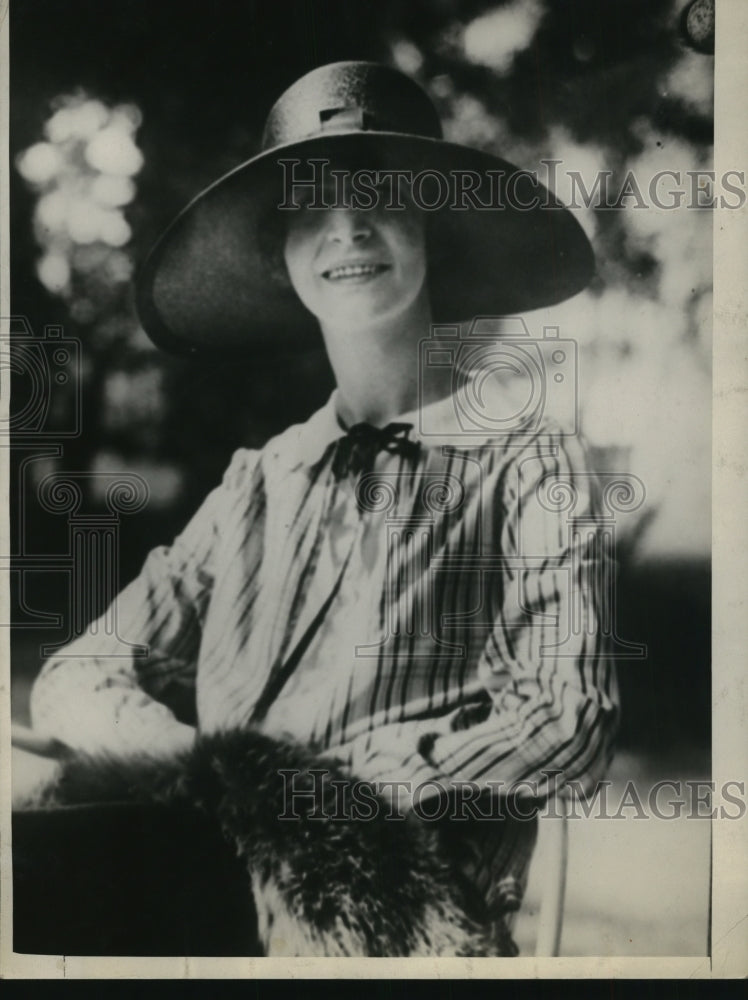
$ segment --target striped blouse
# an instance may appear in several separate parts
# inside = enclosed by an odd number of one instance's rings
[[[379,453],[370,472],[338,477],[331,467],[342,436],[334,397],[306,423],[289,428],[259,450],[238,449],[222,479],[172,545],[151,551],[139,576],[123,590],[108,613],[44,666],[32,692],[33,726],[77,748],[167,752],[192,743],[195,731],[181,706],[196,704],[197,727],[204,732],[249,725],[328,751],[365,780],[478,784],[496,789],[533,781],[542,795],[548,772],[559,771],[591,790],[607,766],[617,710],[615,679],[602,634],[600,596],[605,566],[594,486],[578,439],[549,423],[529,432],[501,435],[461,434],[451,397],[398,420],[412,423],[415,454]],[[535,823],[467,823],[460,863],[493,907],[515,906],[521,895],[536,833]]]

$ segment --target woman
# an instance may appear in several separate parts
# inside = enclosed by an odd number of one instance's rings
[[[324,408],[256,450],[238,449],[223,479],[172,546],[151,552],[140,575],[118,598],[115,637],[95,625],[43,668],[31,697],[34,727],[78,750],[170,757],[193,746],[195,735],[246,729],[310,748],[357,778],[375,782],[378,794],[402,814],[437,815],[434,800],[463,804],[441,826],[450,861],[481,922],[509,922],[522,897],[537,826],[502,807],[548,795],[554,771],[591,789],[607,764],[616,713],[615,685],[598,626],[594,500],[578,441],[538,412],[515,417],[470,407],[492,349],[465,343],[455,323],[552,304],[582,289],[592,273],[591,249],[577,224],[546,190],[493,156],[443,141],[436,112],[418,86],[392,69],[368,63],[339,63],[314,70],[284,93],[269,114],[261,153],[201,194],[167,231],[143,270],[138,295],[143,325],[160,346],[185,353],[248,351],[257,357],[312,344],[321,333],[338,387]],[[573,516],[552,498],[553,487],[578,489]],[[186,693],[195,706],[195,719],[180,709]],[[149,647],[139,658],[122,641]]]

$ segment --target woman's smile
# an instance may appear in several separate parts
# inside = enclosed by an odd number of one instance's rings
[[[336,265],[322,272],[322,277],[329,282],[347,284],[363,284],[379,276],[390,269],[389,265],[381,263],[359,262],[350,262]]]
[[[394,320],[410,309],[424,287],[427,271],[424,218],[414,206],[404,211],[388,211],[383,208],[360,210],[349,208],[315,209],[308,205],[289,216],[284,256],[291,282],[300,299],[324,327]]]

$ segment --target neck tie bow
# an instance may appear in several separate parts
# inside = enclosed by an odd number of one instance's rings
[[[378,452],[385,451],[392,454],[399,454],[415,462],[419,453],[419,443],[408,438],[413,425],[408,423],[391,423],[381,429],[367,423],[359,423],[349,428],[345,436],[338,440],[333,461],[332,469],[336,479],[341,479],[350,473],[357,474],[371,470]]]

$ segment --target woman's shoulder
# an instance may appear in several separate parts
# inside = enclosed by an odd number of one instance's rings
[[[256,470],[261,453],[260,449],[241,447],[233,452],[230,461],[223,474],[222,481],[223,488],[228,490],[243,489],[252,478]]]
[[[306,421],[295,423],[269,438],[261,448],[241,447],[235,450],[223,478],[224,488],[244,488],[261,470],[263,474],[271,474],[273,469],[283,472],[289,471],[301,464],[311,464],[322,456],[326,447],[342,432],[331,422],[330,409],[329,404],[316,412]]]
[[[522,458],[532,455],[555,455],[566,461],[573,467],[584,467],[588,465],[589,445],[579,428],[549,415],[544,415],[534,426],[519,436],[515,444],[515,456]]]

